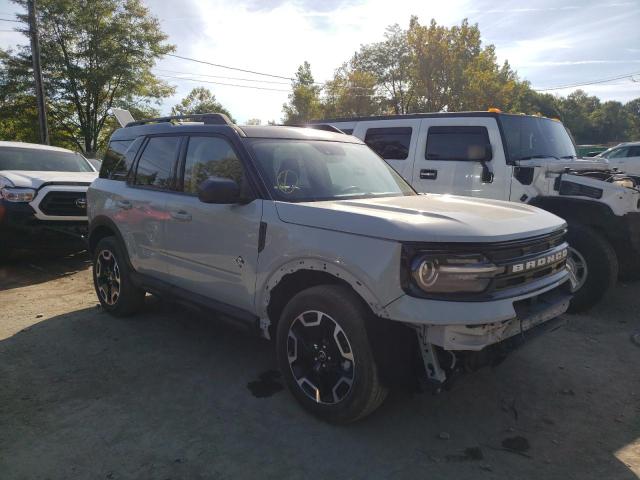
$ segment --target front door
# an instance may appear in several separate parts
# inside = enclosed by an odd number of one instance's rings
[[[262,212],[262,200],[257,199],[245,204],[209,204],[201,202],[197,196],[198,185],[211,176],[230,178],[239,183],[242,189],[247,189],[243,165],[231,144],[226,138],[219,136],[190,136],[180,169],[179,193],[172,195],[167,204],[169,218],[166,224],[166,250],[170,281],[175,285],[223,303],[250,311],[253,306],[258,251],[259,231]]]
[[[508,199],[511,167],[507,166],[502,142],[495,119],[488,117],[443,117],[441,118],[423,118],[415,152],[415,161],[411,180],[412,184],[419,192],[449,194],[498,199]],[[491,147],[492,159],[483,163],[473,159],[488,143]]]

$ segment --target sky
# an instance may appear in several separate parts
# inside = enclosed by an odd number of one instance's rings
[[[464,17],[478,24],[485,44],[494,44],[500,62],[507,60],[523,79],[530,81],[534,88],[541,89],[599,80],[634,73],[634,77],[583,87],[582,89],[605,100],[629,101],[640,96],[640,0],[529,0],[525,1],[481,0],[392,0],[225,0],[143,0],[153,15],[159,18],[162,28],[176,47],[175,54],[227,66],[290,78],[304,61],[309,61],[316,81],[323,82],[331,79],[336,68],[351,57],[360,45],[382,40],[386,26],[397,23],[406,28],[411,15],[416,15],[424,25],[432,19],[446,26],[458,25]],[[154,72],[176,88],[176,94],[161,103],[160,108],[164,115],[195,86],[208,87],[240,124],[251,118],[280,121],[290,85],[289,80],[252,74],[166,57],[157,63]],[[0,21],[0,47],[5,48],[28,41],[21,34],[11,31],[15,24]],[[0,18],[12,18],[19,8],[8,0],[0,0]],[[557,95],[568,95],[574,88],[549,90]],[[222,85],[218,83],[259,87],[263,89]]]

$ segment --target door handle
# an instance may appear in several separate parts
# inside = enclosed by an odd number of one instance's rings
[[[437,178],[438,172],[437,170],[429,169],[421,169],[420,172],[420,179],[431,180],[436,180]]]
[[[119,200],[117,201],[116,202],[116,207],[120,209],[127,210],[131,209],[132,207],[132,203],[127,200]]]
[[[170,216],[174,219],[180,221],[191,221],[192,219],[192,215],[187,212],[183,210],[179,210],[181,211],[172,211],[170,212]]]

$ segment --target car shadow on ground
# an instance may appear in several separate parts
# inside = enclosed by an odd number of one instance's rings
[[[0,426],[0,470],[5,478],[401,478],[638,478],[613,454],[640,438],[638,415],[638,387],[637,368],[625,364],[639,350],[631,344],[618,348],[610,362],[603,360],[607,346],[588,341],[569,329],[552,333],[521,349],[500,366],[463,377],[448,391],[436,396],[395,392],[377,413],[362,422],[344,427],[329,426],[306,414],[283,388],[276,372],[272,344],[236,331],[202,314],[150,298],[143,313],[129,318],[113,318],[98,308],[83,309],[37,323],[0,342]],[[629,383],[608,391],[611,376],[621,377],[628,371]],[[602,366],[595,375],[587,367],[592,357]],[[575,365],[562,360],[569,354],[586,360]]]
[[[23,252],[8,260],[0,260],[0,291],[46,282],[56,278],[68,276],[90,267],[91,261],[87,251],[61,251],[48,253],[34,252]]]

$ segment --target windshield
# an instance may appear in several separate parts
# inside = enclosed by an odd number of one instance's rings
[[[93,172],[94,170],[83,156],[77,153],[59,151],[42,149],[18,148],[9,148],[0,148],[0,170],[41,171],[82,172]]]
[[[256,139],[251,143],[259,169],[270,191],[277,200],[296,202],[396,196],[416,195],[412,188],[384,161],[365,145],[348,143],[308,140]]]
[[[545,118],[520,115],[500,115],[500,119],[506,140],[509,160],[522,160],[536,158],[570,159],[576,157],[576,151],[570,136],[561,122]]]

